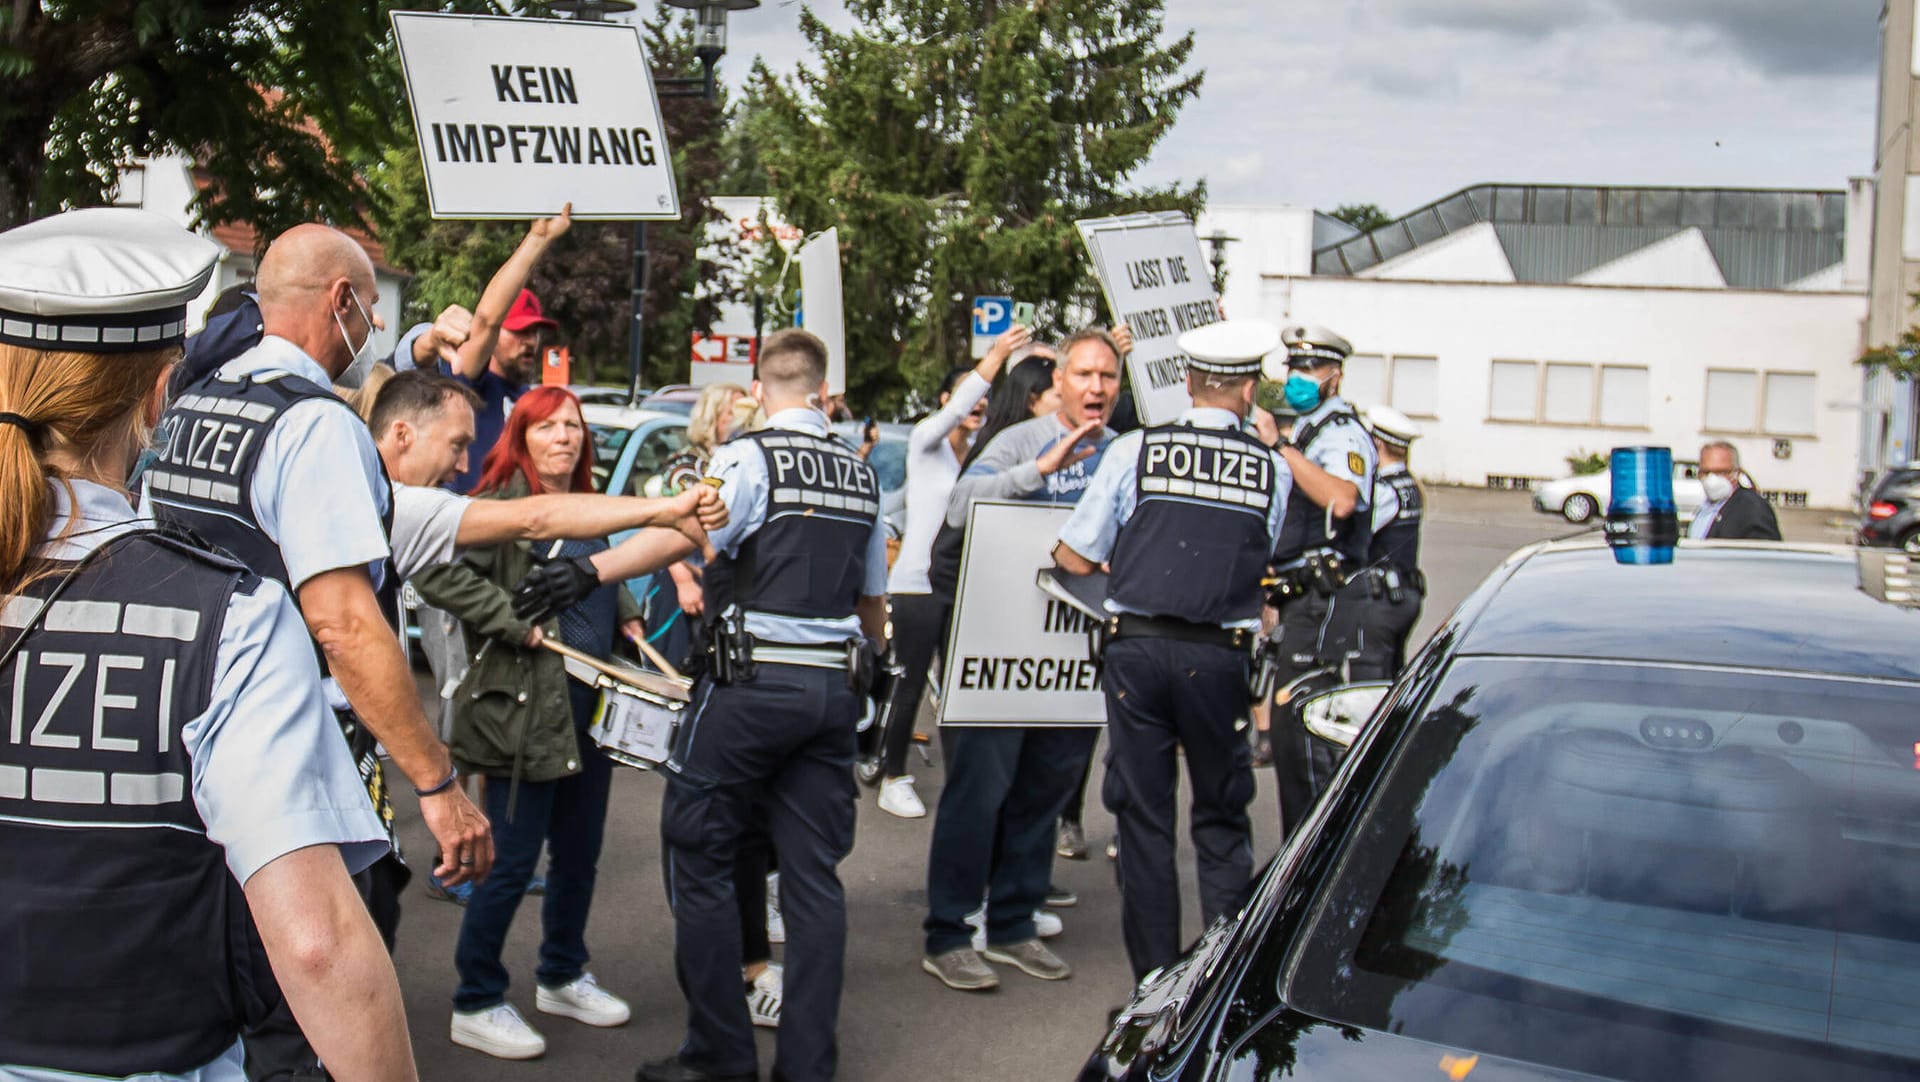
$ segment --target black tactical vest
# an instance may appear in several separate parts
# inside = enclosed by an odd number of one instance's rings
[[[1375,530],[1371,542],[1368,560],[1370,565],[1397,570],[1405,582],[1414,582],[1418,564],[1420,533],[1423,516],[1423,498],[1419,486],[1407,470],[1396,468],[1394,472],[1378,474],[1377,486],[1391,487],[1398,498],[1399,507],[1395,517]]]
[[[718,612],[732,602],[747,610],[797,618],[838,619],[853,615],[863,590],[869,540],[880,513],[880,490],[874,471],[856,452],[836,440],[787,429],[767,429],[741,437],[754,443],[764,457],[768,476],[767,517],[762,527],[743,541],[734,559],[720,558],[708,585]]]
[[[1351,571],[1366,564],[1372,533],[1370,513],[1358,510],[1345,518],[1329,518],[1326,507],[1315,502],[1296,484],[1287,502],[1279,538],[1273,551],[1273,562],[1281,566],[1298,559],[1309,549],[1328,547],[1340,553]],[[1340,425],[1364,425],[1356,414],[1348,407],[1333,412],[1295,432],[1292,445],[1310,457],[1311,447],[1320,434]],[[1371,506],[1371,493],[1362,493],[1366,503]]]
[[[228,553],[250,570],[294,590],[278,546],[259,526],[254,510],[253,481],[262,449],[273,426],[295,403],[320,398],[343,410],[350,408],[329,390],[295,375],[242,376],[238,381],[224,380],[215,371],[186,387],[162,417],[158,442],[164,449],[145,475],[157,520],[180,528],[219,551]],[[383,613],[392,627],[399,630],[399,581],[389,558],[377,592]],[[381,527],[390,535],[393,509],[390,497]],[[325,500],[326,493],[298,493],[293,498]],[[342,469],[355,469],[355,464],[342,462]],[[380,483],[388,483],[382,466]]]
[[[231,1047],[243,1023],[262,1018],[261,997],[279,995],[250,926],[247,902],[202,822],[192,796],[192,765],[182,737],[185,724],[207,711],[213,691],[215,657],[230,596],[257,590],[260,580],[237,565],[149,531],[112,540],[70,582],[0,675],[0,848],[0,1048],[0,1062],[114,1077],[150,1072],[182,1072],[203,1066]],[[72,564],[26,588],[0,615],[0,643],[9,644]]]
[[[1262,603],[1261,578],[1270,552],[1269,514],[1279,481],[1278,456],[1258,440],[1239,431],[1172,425],[1145,429],[1136,468],[1134,512],[1119,529],[1111,560],[1109,597],[1127,610],[1199,623],[1220,625],[1258,617]]]

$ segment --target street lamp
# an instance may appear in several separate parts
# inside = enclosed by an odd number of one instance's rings
[[[1217,227],[1211,234],[1202,238],[1209,243],[1213,273],[1213,282],[1216,294],[1223,293],[1226,276],[1226,249],[1229,244],[1238,242],[1239,238],[1228,235],[1225,230]]]

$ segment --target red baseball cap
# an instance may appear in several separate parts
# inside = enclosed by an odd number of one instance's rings
[[[543,326],[549,329],[557,329],[557,323],[552,319],[545,316],[540,302],[533,292],[526,289],[522,289],[511,306],[502,324],[505,329],[519,333],[537,326]]]

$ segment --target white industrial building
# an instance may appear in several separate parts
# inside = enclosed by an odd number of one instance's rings
[[[1458,192],[1363,235],[1301,208],[1222,208],[1198,222],[1201,237],[1220,230],[1239,239],[1227,245],[1228,314],[1325,325],[1353,340],[1342,393],[1361,406],[1383,401],[1422,421],[1427,436],[1415,447],[1413,469],[1426,481],[1516,487],[1566,474],[1568,456],[1636,444],[1670,445],[1678,458],[1691,458],[1705,440],[1734,442],[1759,486],[1781,503],[1848,507],[1859,483],[1861,369],[1873,188],[1858,180],[1846,192],[1484,185]]]

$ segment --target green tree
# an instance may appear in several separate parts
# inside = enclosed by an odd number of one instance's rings
[[[189,152],[210,179],[195,208],[202,223],[248,222],[267,237],[303,220],[360,223],[363,198],[354,164],[377,159],[393,138],[390,118],[404,107],[388,41],[387,0],[64,0],[17,0],[0,8],[0,229],[72,205],[99,205],[112,194],[121,164],[168,149]],[[449,9],[489,12],[497,7],[481,0],[439,5]]]
[[[1370,203],[1344,204],[1335,208],[1329,215],[1334,218],[1352,226],[1362,232],[1367,232],[1391,222],[1395,219],[1376,204]]]
[[[838,226],[842,250],[851,400],[863,407],[887,409],[969,357],[971,296],[1005,293],[1038,304],[1041,330],[1053,333],[1101,308],[1074,220],[1146,209],[1199,209],[1204,186],[1133,187],[1130,179],[1200,87],[1201,73],[1188,71],[1193,35],[1166,39],[1160,0],[1060,0],[1034,5],[949,0],[849,0],[856,27],[841,34],[806,12],[800,21],[814,61],[787,79],[756,66],[741,129],[785,218],[809,234]]]
[[[710,201],[723,168],[721,148],[726,102],[669,96],[660,101],[681,198],[680,220],[648,223],[649,279],[643,307],[645,323],[643,382],[653,385],[685,378],[692,331],[711,326],[719,303],[735,290],[727,261],[695,258],[716,213]],[[451,302],[471,306],[526,231],[523,223],[431,219],[418,151],[409,126],[404,141],[390,149],[370,181],[380,235],[392,260],[416,274],[408,293],[407,316],[422,320]],[[621,222],[580,222],[543,258],[530,283],[573,350],[576,381],[624,382],[627,377],[631,320],[632,226]],[[642,26],[656,78],[684,75],[697,68],[692,49],[693,16],[659,4]]]
[[[1859,358],[1858,363],[1870,369],[1885,369],[1900,381],[1912,381],[1920,377],[1920,325],[1909,325],[1901,333],[1896,343],[1870,349]],[[1910,304],[1920,309],[1920,291],[1909,296]]]

